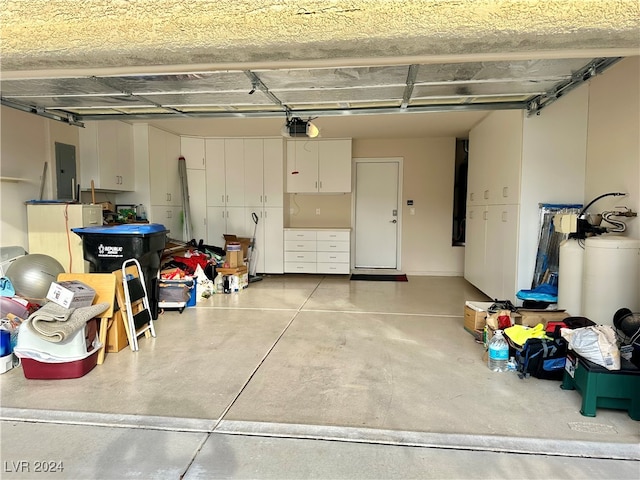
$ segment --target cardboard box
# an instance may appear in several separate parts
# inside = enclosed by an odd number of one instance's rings
[[[465,305],[464,312],[464,329],[473,334],[477,330],[482,330],[486,323],[487,311],[478,311],[467,305]]]
[[[233,242],[241,244],[242,248],[242,255],[243,259],[248,258],[248,253],[249,247],[251,243],[251,238],[243,237],[238,237],[235,235],[228,234],[224,234],[225,244],[225,251],[227,251],[227,245]]]
[[[240,267],[244,265],[243,256],[243,251],[226,251],[225,263],[229,265],[229,268],[235,268]]]
[[[536,325],[541,323],[545,328],[549,321],[560,321],[570,316],[565,310],[540,310],[518,309],[518,314],[515,318],[515,323],[521,325],[531,327],[535,327]]]
[[[238,284],[240,289],[248,288],[249,284],[248,270],[247,266],[243,266],[235,268],[216,268],[216,275],[220,272],[223,276],[232,275],[238,277]]]
[[[72,281],[52,282],[46,297],[49,300],[65,308],[78,308],[91,306],[96,294],[95,290],[81,282],[74,280]]]
[[[118,309],[114,314],[113,320],[107,331],[106,352],[111,353],[116,353],[128,346],[128,340],[124,323],[121,313]]]

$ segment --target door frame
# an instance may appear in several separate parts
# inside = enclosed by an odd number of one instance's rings
[[[352,223],[354,227],[351,237],[351,270],[355,270],[355,263],[356,253],[355,249],[357,232],[355,229],[356,221],[356,201],[357,193],[356,189],[357,181],[357,163],[373,163],[377,162],[382,163],[394,162],[398,164],[397,204],[398,207],[396,245],[396,270],[400,270],[401,265],[402,247],[402,217],[403,207],[402,202],[403,194],[402,190],[403,184],[403,157],[354,157],[352,164],[352,190],[351,213]]]

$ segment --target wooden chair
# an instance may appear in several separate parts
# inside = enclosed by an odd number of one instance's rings
[[[102,345],[98,353],[97,364],[102,364],[105,358],[107,338],[107,331],[114,315],[114,301],[116,293],[116,276],[112,273],[60,273],[57,278],[58,281],[79,281],[95,290],[96,296],[93,303],[108,303],[110,308],[95,318],[99,318],[99,331],[98,336],[99,340]]]

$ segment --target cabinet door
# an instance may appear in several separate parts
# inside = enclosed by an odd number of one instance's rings
[[[264,263],[262,272],[276,274],[284,272],[284,251],[283,228],[283,207],[268,207],[264,209],[262,221],[263,233],[263,246],[262,250],[264,254],[262,259]],[[260,245],[256,246],[260,251]]]
[[[119,184],[119,190],[128,191],[135,191],[135,164],[133,160],[133,129],[132,125],[122,122],[117,122],[117,156],[118,168],[117,175],[120,177],[116,179]]]
[[[485,272],[487,285],[483,292],[493,298],[508,299],[515,303],[517,263],[517,227],[518,205],[490,205],[487,210],[487,234]]]
[[[319,150],[319,160],[318,191],[323,192],[334,193],[351,192],[351,140],[325,140],[318,142]]]
[[[206,172],[207,186],[207,206],[223,206],[226,204],[225,199],[226,195],[225,184],[225,141],[222,139],[207,139],[205,143]]]
[[[79,155],[81,179],[80,184],[83,189],[90,189],[91,180],[94,180],[94,184],[99,178],[99,172],[98,145],[97,141],[98,129],[97,122],[85,122],[84,128],[79,128]]]
[[[154,127],[149,127],[148,144],[149,142],[149,171],[150,195],[151,205],[169,205],[168,176],[166,161],[166,155],[165,136],[163,131]]]
[[[224,207],[207,207],[207,238],[208,244],[215,246],[224,247],[224,235],[226,232],[226,211]]]
[[[208,244],[207,235],[207,228],[206,183],[206,179],[203,174],[203,170],[199,169],[187,169],[187,173],[189,192],[189,202],[190,208],[189,215],[191,220],[190,222],[193,239],[197,241],[202,239],[205,244]]]
[[[283,207],[284,184],[283,163],[283,139],[264,139],[264,158],[263,193],[264,191],[263,203],[265,207]]]
[[[496,193],[493,197],[493,203],[505,205],[519,203],[521,167],[522,163],[523,129],[524,112],[520,110],[499,112],[504,121],[503,136],[499,151],[499,155],[495,156],[497,163],[493,168],[493,175],[491,189]]]
[[[486,224],[486,207],[480,206],[468,206],[466,216],[466,229],[465,250],[464,273],[465,279],[483,291],[483,281],[485,273]]]
[[[181,219],[181,208],[167,205],[152,205],[149,211],[149,221],[152,223],[158,223],[163,225],[168,231],[169,229],[168,237],[173,239],[184,240],[182,220]]]
[[[262,208],[264,200],[264,151],[262,139],[244,139],[244,197],[246,206]]]
[[[165,146],[166,150],[165,154],[165,158],[167,169],[165,173],[167,177],[167,185],[168,201],[170,205],[181,207],[183,203],[182,198],[182,190],[181,181],[179,173],[179,164],[178,160],[180,156],[180,137],[171,133],[165,132]]]
[[[205,141],[203,138],[181,137],[181,154],[185,159],[187,169],[201,170],[205,170]]]
[[[224,139],[225,147],[224,151],[225,163],[225,168],[224,172],[225,178],[225,187],[226,193],[225,198],[227,206],[243,207],[245,201],[244,194],[245,190],[244,149],[244,139]]]
[[[253,230],[248,228],[248,222],[245,209],[244,207],[227,207],[225,216],[226,220],[226,229],[225,233],[230,234],[234,234],[239,237],[248,237]]]
[[[118,121],[106,121],[98,125],[98,150],[99,172],[99,180],[96,180],[96,188],[115,190],[120,190],[119,174],[118,170],[119,166],[118,157]]]
[[[318,141],[300,140],[302,141],[287,141],[287,193],[312,193],[318,191]]]

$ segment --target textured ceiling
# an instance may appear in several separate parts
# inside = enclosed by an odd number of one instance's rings
[[[471,1],[437,0],[297,0],[187,0],[0,0],[2,61],[1,70],[2,103],[31,111],[69,114],[64,118],[170,116],[281,115],[285,112],[319,114],[452,110],[470,107],[527,108],[560,96],[569,81],[584,81],[619,58],[640,53],[640,3],[636,0],[475,0]]]

